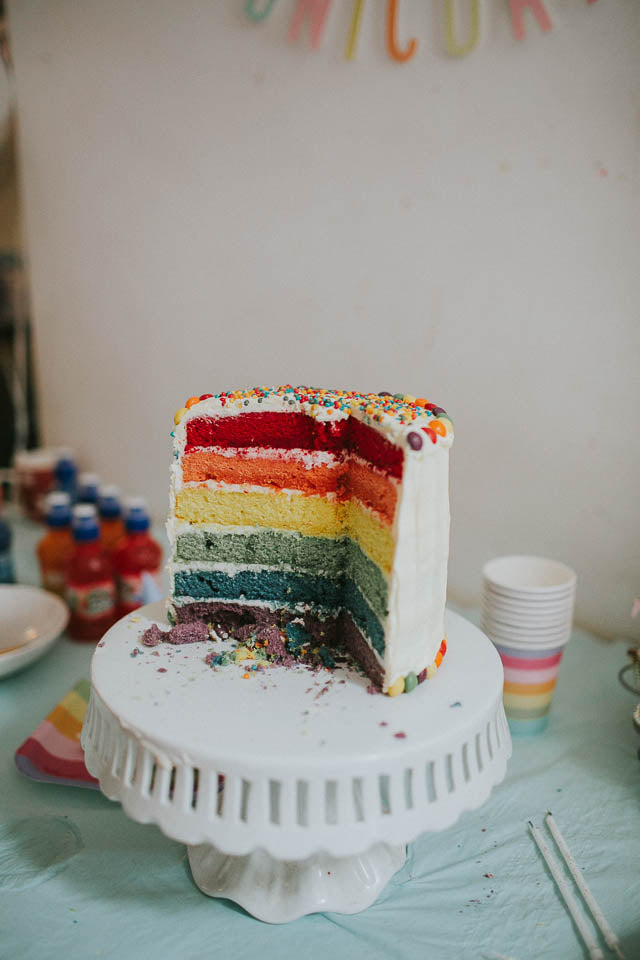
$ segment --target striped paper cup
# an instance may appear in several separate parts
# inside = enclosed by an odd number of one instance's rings
[[[563,650],[571,635],[577,573],[565,564],[549,558],[520,555],[494,558],[483,567],[482,627],[502,657],[505,673],[503,705],[513,734],[537,734],[546,726]]]
[[[502,661],[504,670],[504,687],[503,700],[506,714],[511,732],[516,735],[533,735],[542,732],[548,723],[549,713],[558,673],[566,642],[551,648],[547,647],[539,648],[534,644],[511,646],[493,641]]]

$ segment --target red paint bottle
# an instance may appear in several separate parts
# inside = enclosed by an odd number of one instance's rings
[[[47,532],[38,543],[36,550],[40,567],[42,586],[64,598],[65,594],[68,565],[75,550],[71,529],[72,515],[69,495],[65,492],[55,491],[47,496],[46,522],[48,527]]]
[[[140,498],[133,498],[128,501],[125,517],[125,536],[120,542],[113,555],[117,587],[118,602],[118,616],[121,617],[147,603],[162,597],[159,581],[163,557],[162,548],[149,534],[150,520],[145,501]]]
[[[100,531],[95,506],[88,504],[80,504],[74,508],[72,528],[74,548],[67,571],[66,597],[71,613],[68,632],[73,639],[89,642],[97,642],[116,620],[116,592],[111,561],[100,544]]]
[[[104,485],[99,488],[98,509],[100,520],[102,546],[107,554],[112,555],[124,535],[124,524],[122,518],[122,509],[120,499],[120,491],[118,487],[111,485]]]

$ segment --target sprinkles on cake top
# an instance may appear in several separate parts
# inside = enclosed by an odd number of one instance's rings
[[[176,414],[168,533],[172,549],[169,615],[177,623],[202,620],[222,630],[244,627],[261,630],[276,626],[287,637],[300,630],[320,636],[329,647],[338,637],[376,685],[390,695],[413,690],[438,667],[446,650],[443,624],[448,548],[448,454],[453,438],[453,422],[441,406],[410,395],[283,386],[191,396]]]
[[[175,414],[174,423],[178,425],[190,408],[207,400],[219,401],[221,407],[248,407],[252,401],[260,405],[270,398],[278,397],[290,405],[298,405],[306,412],[316,417],[330,418],[337,411],[341,414],[359,413],[365,423],[380,423],[392,428],[395,423],[401,428],[418,420],[416,426],[424,431],[433,443],[438,442],[438,438],[449,439],[449,446],[453,438],[453,424],[451,418],[443,408],[422,398],[417,398],[408,394],[382,392],[365,394],[355,391],[334,390],[323,388],[297,387],[286,385],[278,387],[259,387],[190,397]]]

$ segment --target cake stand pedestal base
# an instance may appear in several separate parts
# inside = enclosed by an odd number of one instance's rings
[[[257,919],[272,923],[286,923],[307,914],[326,911],[350,914],[364,910],[376,900],[391,878],[405,864],[406,848],[378,843],[365,853],[343,857],[315,854],[302,861],[276,860],[262,850],[256,850],[245,856],[228,856],[207,843],[188,847],[189,861],[194,881],[201,891],[210,897],[227,898],[237,903]]]

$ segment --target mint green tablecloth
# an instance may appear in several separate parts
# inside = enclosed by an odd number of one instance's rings
[[[0,681],[0,958],[8,960],[188,960],[205,957],[277,959],[288,957],[447,960],[509,957],[517,960],[582,958],[586,954],[525,827],[528,817],[541,824],[545,810],[551,808],[628,958],[640,958],[640,764],[635,754],[640,742],[630,723],[635,698],[620,687],[615,676],[625,661],[623,645],[605,646],[583,631],[576,631],[563,662],[548,733],[532,741],[516,741],[506,780],[480,810],[464,815],[456,826],[442,834],[425,835],[409,848],[408,861],[375,905],[359,916],[315,915],[285,926],[270,926],[256,921],[233,903],[205,898],[191,880],[184,846],[165,838],[156,827],[138,825],[98,792],[33,782],[22,777],[14,768],[14,751],[76,680],[88,674],[92,649],[63,639],[46,657],[20,674]],[[25,525],[17,529],[18,567],[22,582],[36,582],[32,553],[36,532]]]

